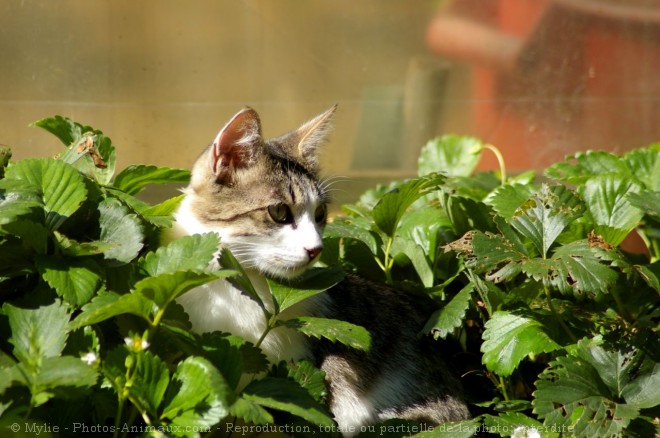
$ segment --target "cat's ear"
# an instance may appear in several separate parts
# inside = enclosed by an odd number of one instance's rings
[[[332,119],[338,105],[334,106],[305,123],[294,132],[289,142],[289,152],[306,167],[313,172],[318,171],[317,149],[320,145],[327,141],[327,137],[332,129]]]
[[[263,143],[260,120],[258,114],[252,108],[245,108],[236,114],[220,131],[215,138],[210,149],[212,170],[216,177],[217,182],[223,184],[230,181],[233,174],[237,169],[247,167],[255,161],[259,148]]]

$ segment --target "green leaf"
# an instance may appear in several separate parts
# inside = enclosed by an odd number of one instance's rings
[[[53,396],[63,398],[70,398],[80,394],[73,389],[80,388],[90,388],[95,385],[98,376],[96,371],[90,366],[85,364],[80,358],[69,356],[61,357],[49,357],[44,359],[39,369],[30,376],[30,386],[33,393],[33,397],[39,399],[42,403]]]
[[[652,147],[637,149],[628,152],[621,158],[627,165],[630,169],[633,176],[644,185],[647,190],[656,192],[660,190],[660,150]]]
[[[161,228],[168,228],[172,226],[173,218],[173,214],[176,210],[185,196],[186,195],[181,195],[166,200],[153,206],[146,208],[139,212],[140,214],[145,220],[154,225]]]
[[[219,239],[216,233],[208,233],[201,235],[185,236],[177,240],[173,241],[166,246],[160,247],[154,252],[148,253],[138,261],[138,266],[147,274],[151,276],[156,276],[165,273],[172,273],[177,271],[194,270],[203,270],[208,267],[219,247]]]
[[[639,376],[632,381],[628,383],[622,388],[621,393],[628,403],[635,406],[640,409],[644,409],[656,407],[660,405],[660,391],[657,390],[660,388],[660,363],[654,363],[649,371]]]
[[[52,117],[42,119],[33,123],[33,125],[41,128],[56,136],[65,146],[70,146],[82,136],[82,126],[70,119],[62,116],[57,115]]]
[[[570,183],[577,184],[583,183],[592,177],[607,173],[616,173],[626,175],[630,175],[631,172],[625,162],[616,155],[605,151],[587,151],[585,152],[579,152],[572,156],[566,157],[566,161],[555,164],[546,169],[545,174],[550,178]]]
[[[446,422],[423,431],[414,435],[415,438],[471,438],[478,435],[479,431],[483,431],[480,418],[479,417],[472,419],[463,421],[451,422]]]
[[[163,398],[169,382],[169,372],[166,363],[162,361],[159,357],[147,351],[140,351],[136,356],[136,366],[132,383],[129,388],[129,392],[139,403],[143,410],[152,415],[157,415],[157,411]]]
[[[161,419],[170,419],[173,424],[177,425],[194,427],[211,426],[217,423],[228,414],[228,409],[234,397],[233,392],[217,369],[206,359],[193,355],[177,365],[166,393]]]
[[[40,189],[43,204],[46,215],[45,222],[49,230],[56,230],[63,224],[66,219],[76,212],[87,196],[87,191],[82,176],[68,164],[52,159],[28,159],[20,161],[8,168],[6,177],[25,181]]]
[[[529,276],[539,281],[543,281],[546,285],[554,287],[564,294],[572,294],[579,298],[585,294],[594,295],[607,294],[620,275],[606,264],[612,259],[607,251],[599,251],[586,240],[580,240],[558,247],[550,259],[532,259],[522,264],[522,270]]]
[[[637,193],[641,192],[641,186],[630,178],[625,177],[615,174],[603,174],[589,179],[582,188],[581,193],[585,200],[589,213],[595,224],[595,232],[613,246],[618,246],[638,223],[642,220],[643,212],[631,204],[626,195],[632,193]]]
[[[418,199],[422,196],[437,188],[445,178],[437,174],[433,174],[422,177],[420,177],[407,181],[397,188],[385,194],[373,209],[373,218],[377,227],[388,236],[393,237],[396,231],[398,224],[406,210]]]
[[[317,402],[322,402],[327,395],[327,391],[324,372],[314,366],[312,362],[304,360],[296,362],[290,362],[285,364],[287,372],[287,376],[295,381],[311,395]]]
[[[87,303],[98,289],[101,282],[101,277],[97,272],[98,268],[93,261],[79,258],[57,258],[50,256],[41,256],[36,259],[36,266],[43,278],[48,284],[52,288],[67,302],[77,307]]]
[[[482,360],[488,369],[502,376],[510,376],[521,361],[528,355],[549,352],[561,348],[546,332],[546,327],[540,322],[530,316],[522,315],[501,311],[496,311],[485,325],[483,336],[484,341],[480,349],[484,354]]]
[[[535,413],[544,420],[545,426],[571,427],[577,437],[608,436],[620,434],[639,413],[639,407],[622,402],[619,396],[621,383],[631,379],[632,368],[618,352],[609,352],[598,346],[590,345],[590,341],[579,341],[576,355],[559,357],[541,374],[536,386],[533,403]]]
[[[344,272],[337,266],[332,268],[313,268],[308,270],[300,277],[292,281],[283,282],[267,279],[272,294],[275,300],[277,311],[279,313],[296,304],[304,300],[312,297],[330,288],[343,280],[344,276]]]
[[[356,349],[368,351],[371,344],[371,338],[369,332],[362,327],[343,321],[323,318],[311,317],[298,317],[291,319],[277,322],[281,325],[295,329],[308,336],[311,336],[319,339],[324,338],[334,342],[338,342]]]
[[[235,271],[225,270],[210,272],[190,271],[179,271],[172,273],[166,273],[151,277],[144,278],[135,284],[133,294],[138,294],[143,296],[150,300],[159,309],[163,309],[181,295],[189,290],[211,281],[227,277],[235,274]]]
[[[324,238],[334,238],[351,239],[356,240],[365,244],[374,255],[378,254],[378,241],[376,233],[370,229],[370,223],[365,228],[361,222],[348,217],[340,217],[342,216],[336,218],[331,222],[326,225],[324,233]]]
[[[244,389],[242,396],[245,400],[254,402],[262,406],[287,412],[302,418],[316,425],[329,426],[333,426],[334,422],[325,408],[321,405],[303,388],[296,382],[286,379],[267,377],[263,379],[253,382]]]
[[[8,318],[12,336],[8,339],[14,347],[13,353],[20,361],[30,365],[39,366],[45,358],[58,356],[64,348],[67,337],[67,327],[70,316],[65,306],[58,301],[48,306],[43,306],[36,309],[26,309],[15,307],[8,303],[3,304],[2,311]]]
[[[273,416],[265,409],[259,405],[257,401],[253,400],[249,400],[239,397],[230,408],[230,414],[244,420],[245,422],[260,425],[272,424],[274,421]]]
[[[245,295],[254,300],[265,312],[266,309],[264,304],[256,290],[252,284],[246,272],[230,251],[226,248],[222,248],[220,253],[219,260],[220,266],[226,269],[234,270],[237,274],[228,279],[229,282],[237,288]]]
[[[628,202],[634,207],[638,208],[646,214],[658,220],[660,219],[660,191],[653,192],[649,191],[643,191],[639,193],[629,192],[627,198]]]
[[[435,276],[423,248],[413,241],[404,239],[397,236],[394,239],[391,249],[391,254],[395,257],[402,255],[412,263],[424,287],[429,288],[433,286],[435,280]]]
[[[519,207],[524,203],[531,198],[534,193],[539,190],[536,186],[528,184],[506,184],[498,187],[494,190],[484,199],[484,203],[491,206],[496,213],[509,221],[514,215]]]
[[[142,225],[135,215],[129,213],[128,209],[117,200],[113,198],[107,198],[101,202],[98,208],[100,215],[99,221],[101,230],[100,240],[112,247],[104,252],[105,258],[120,264],[129,262],[136,257],[143,246],[144,235]]]
[[[436,172],[441,172],[451,176],[470,176],[473,172],[481,157],[481,153],[483,144],[480,140],[472,137],[452,135],[447,135],[432,140],[422,147],[418,163],[418,175],[425,175]]]
[[[70,326],[71,330],[77,330],[78,328],[99,323],[115,316],[123,314],[133,314],[141,317],[147,319],[153,309],[153,303],[144,295],[137,293],[132,293],[121,295],[111,292],[100,293],[89,303],[82,307],[82,312],[72,321]]]
[[[0,226],[14,222],[18,217],[31,214],[42,207],[41,197],[38,188],[32,184],[26,181],[6,179],[0,179]]]
[[[61,251],[63,255],[74,257],[81,257],[102,254],[111,248],[110,244],[99,241],[81,242],[71,239],[64,235],[56,231],[54,233],[55,241],[59,250]]]
[[[573,192],[563,186],[548,186],[544,184],[539,192],[518,208],[511,219],[511,225],[519,232],[532,242],[542,257],[546,256],[551,246],[562,231],[583,212],[583,205]]]
[[[0,147],[0,179],[4,179],[5,170],[8,165],[10,161],[12,156],[12,152],[10,148],[6,147]]]
[[[474,285],[470,282],[442,308],[433,313],[423,329],[423,333],[432,333],[435,339],[441,338],[444,339],[463,323],[463,319],[471,301],[472,292],[474,291]]]
[[[159,167],[151,165],[131,165],[126,168],[117,175],[114,181],[113,186],[131,195],[138,193],[148,185],[153,184],[180,183],[187,183],[190,178],[190,173],[188,170],[164,167]]]

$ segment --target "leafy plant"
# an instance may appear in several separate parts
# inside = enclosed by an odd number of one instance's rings
[[[296,435],[335,434],[325,403],[326,391],[323,373],[307,361],[269,365],[260,350],[260,341],[254,345],[228,333],[195,334],[176,298],[197,286],[220,279],[230,281],[261,306],[267,326],[262,337],[283,326],[366,350],[371,342],[365,329],[343,322],[310,317],[284,318],[282,311],[331,287],[348,271],[413,292],[428,294],[437,305],[421,334],[458,340],[461,352],[450,360],[461,374],[474,419],[421,432],[419,436],[471,436],[479,430],[503,436],[523,436],[533,429],[543,436],[648,436],[658,432],[659,404],[658,328],[660,293],[660,145],[653,145],[620,155],[600,151],[579,153],[546,169],[544,182],[538,182],[534,171],[508,178],[502,155],[492,146],[470,137],[447,136],[430,141],[421,152],[418,177],[371,189],[327,225],[322,268],[311,269],[299,282],[284,284],[269,280],[274,306],[266,306],[233,256],[226,250],[217,255],[218,238],[213,234],[186,237],[160,247],[160,231],[169,226],[180,196],[152,206],[135,197],[149,184],[188,181],[187,170],[132,165],[115,175],[115,147],[102,132],[58,116],[35,123],[60,138],[67,148],[56,158],[10,161],[10,150],[0,154],[0,427],[37,421],[52,425],[95,424],[114,436],[161,432],[175,436],[226,434],[242,424]],[[485,151],[497,154],[500,172],[474,172]],[[643,243],[642,254],[625,251],[626,237],[637,234]],[[385,422],[376,429],[400,436],[400,423]],[[223,269],[209,270],[207,266],[217,256]],[[246,385],[240,379],[246,375],[260,375]]]

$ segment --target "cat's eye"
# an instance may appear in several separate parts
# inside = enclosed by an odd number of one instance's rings
[[[315,221],[318,223],[324,223],[327,217],[327,206],[326,204],[322,204],[317,207],[317,208],[315,212]]]
[[[289,224],[293,223],[293,215],[289,206],[285,204],[276,204],[268,207],[268,212],[273,221],[280,224]]]

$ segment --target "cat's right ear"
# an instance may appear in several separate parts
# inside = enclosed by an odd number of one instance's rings
[[[252,108],[245,108],[236,114],[220,131],[215,138],[210,149],[210,155],[212,170],[218,183],[223,184],[231,182],[234,172],[238,169],[247,167],[255,161],[259,148],[263,143],[260,120],[258,114]]]

